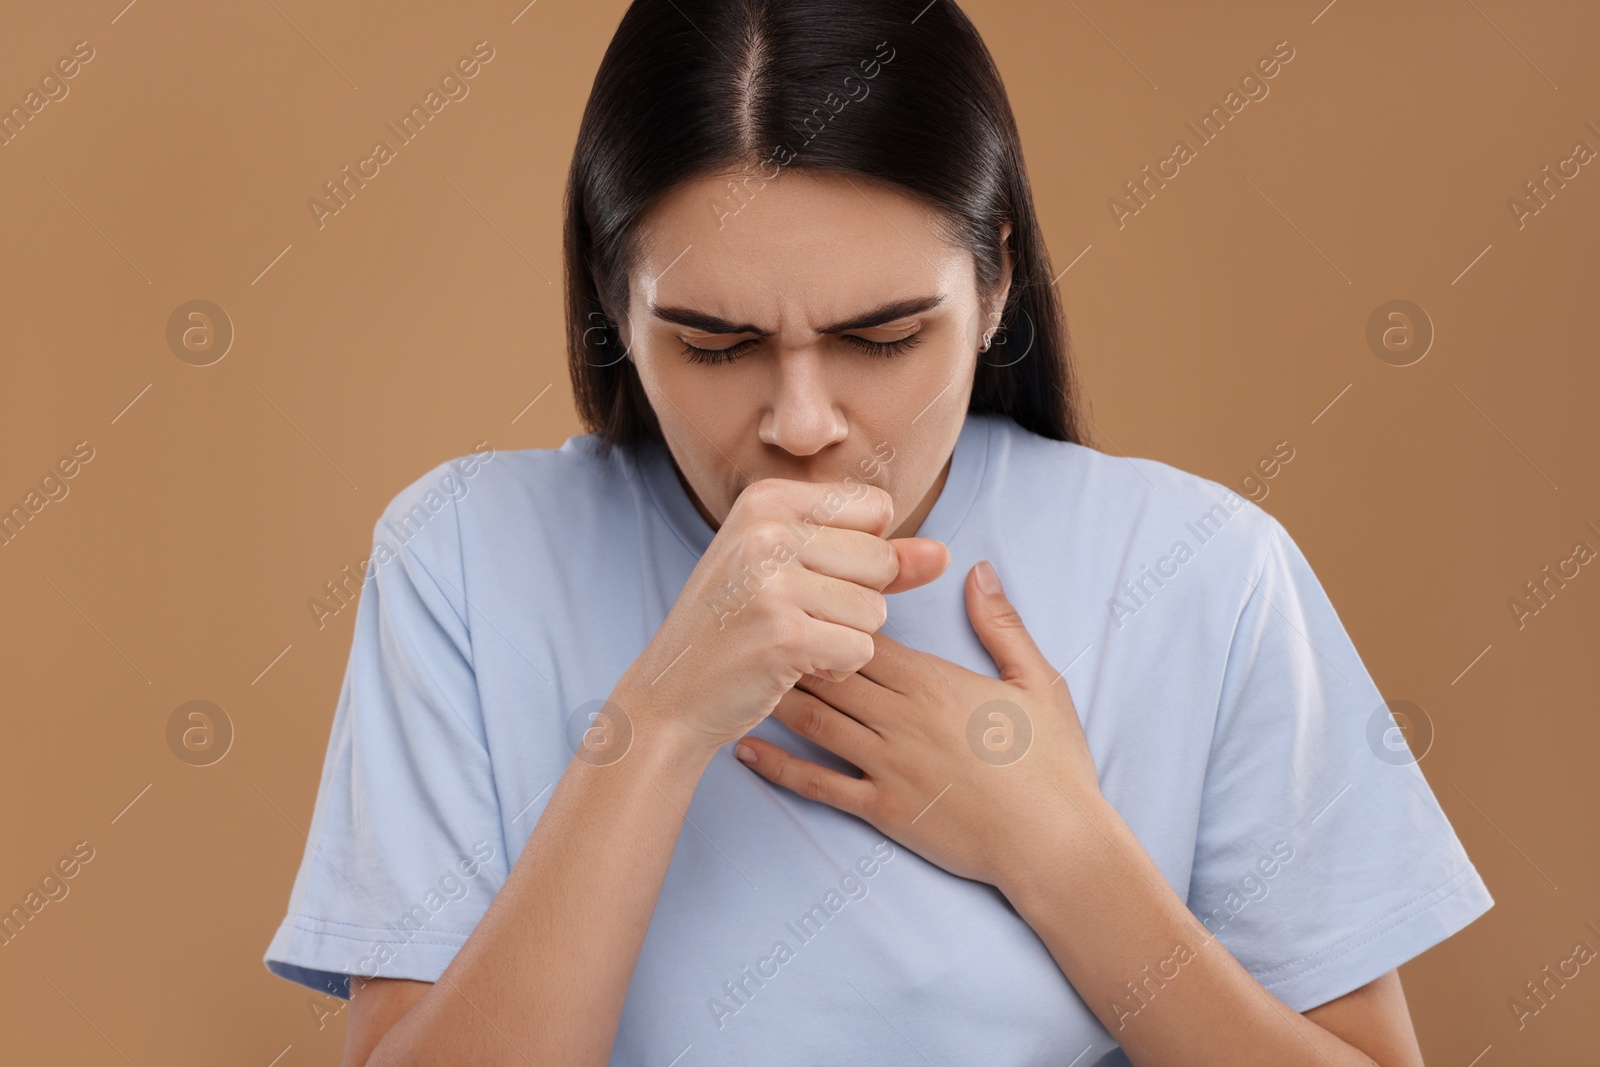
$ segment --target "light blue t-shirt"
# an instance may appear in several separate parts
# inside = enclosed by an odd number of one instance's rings
[[[996,678],[998,672],[967,620],[962,589],[967,569],[991,559],[1037,645],[1071,688],[1105,794],[1197,917],[1272,994],[1300,1012],[1354,990],[1461,929],[1493,905],[1307,560],[1273,516],[1219,484],[1153,460],[1114,456],[1032,434],[1004,415],[968,415],[944,487],[918,533],[947,543],[953,562],[936,582],[890,597],[886,636]],[[712,537],[659,443],[599,459],[594,435],[573,435],[560,448],[474,454],[440,465],[397,495],[378,520],[304,858],[265,963],[277,975],[347,998],[349,974],[435,981],[475,927],[517,860],[593,712],[654,635]],[[856,818],[772,784],[734,758],[732,741],[715,754],[696,789],[632,978],[611,1059],[612,1065],[972,1064],[1010,1067],[1127,1062],[1038,938],[993,886],[949,874]],[[852,766],[769,717],[752,732],[798,755],[851,774]],[[1158,1004],[1159,986],[1120,999],[1125,1014]]]

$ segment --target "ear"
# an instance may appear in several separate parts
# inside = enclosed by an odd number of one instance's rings
[[[1014,228],[1009,220],[1002,223],[999,233],[1001,260],[1001,277],[993,299],[993,316],[997,318],[1006,305],[1013,274],[1013,260],[1009,240]]]
[[[610,322],[615,324],[621,345],[628,358],[632,359],[632,344],[631,319],[627,312],[626,308],[618,309],[608,299],[601,297],[600,302],[606,317]]]
[[[616,307],[608,296],[602,293],[595,295],[595,302],[600,305],[600,314],[604,318],[602,323],[594,315],[590,315],[590,328],[597,326],[614,327],[623,351],[630,359],[634,353],[634,338],[626,307]]]

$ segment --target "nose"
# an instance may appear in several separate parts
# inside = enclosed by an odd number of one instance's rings
[[[835,402],[823,355],[814,345],[782,352],[776,361],[778,378],[775,397],[763,415],[760,431],[761,440],[799,456],[812,455],[845,438],[848,431],[847,422]]]

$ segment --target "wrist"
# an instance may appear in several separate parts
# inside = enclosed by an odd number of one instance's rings
[[[627,726],[630,750],[638,748],[648,753],[648,761],[679,767],[693,767],[698,775],[727,740],[714,738],[687,722],[668,693],[636,686],[626,675],[608,698],[606,709]]]
[[[996,877],[993,883],[1024,917],[1037,902],[1058,898],[1064,884],[1088,876],[1098,861],[1116,861],[1112,844],[1118,840],[1116,830],[1121,818],[1102,793],[1096,790],[1050,788],[1024,819],[1013,821],[1014,833],[1006,835],[1003,852],[992,865]]]

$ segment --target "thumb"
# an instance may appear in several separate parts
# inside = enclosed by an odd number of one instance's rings
[[[941,542],[930,538],[911,537],[890,539],[888,543],[894,546],[899,556],[900,566],[897,577],[880,591],[886,594],[901,592],[924,585],[938,578],[948,567],[951,557],[948,548]]]
[[[999,670],[1001,680],[1019,684],[1039,674],[1039,668],[1048,663],[1028,632],[1019,614],[1006,595],[991,564],[985,560],[972,567],[966,587],[968,615],[974,630]]]

